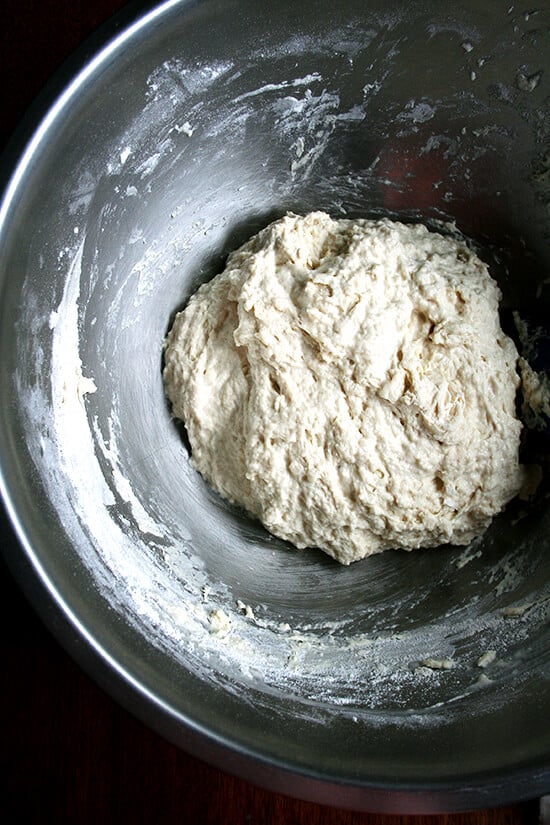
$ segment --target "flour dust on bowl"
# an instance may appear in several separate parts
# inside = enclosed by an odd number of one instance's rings
[[[173,742],[259,783],[317,801],[380,811],[456,810],[535,796],[550,788],[550,637],[547,625],[550,590],[549,518],[544,478],[532,502],[514,501],[471,546],[385,553],[343,568],[313,550],[296,551],[219,498],[192,468],[184,435],[172,418],[162,382],[163,343],[171,319],[198,287],[223,269],[226,255],[278,216],[322,210],[335,218],[388,217],[464,234],[487,263],[502,292],[502,322],[535,369],[544,370],[549,289],[549,10],[520,4],[459,2],[444,10],[438,2],[278,3],[267,12],[247,0],[225,3],[168,2],[138,16],[84,64],[75,57],[73,79],[50,107],[13,170],[2,204],[0,249],[2,374],[0,444],[4,498],[21,540],[22,551],[8,561],[67,646],[114,695]],[[531,430],[521,450],[545,469],[548,453],[547,430]]]

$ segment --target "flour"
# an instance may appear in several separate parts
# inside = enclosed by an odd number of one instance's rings
[[[14,381],[26,415],[25,442],[69,541],[60,552],[75,553],[90,574],[93,591],[79,589],[75,605],[96,590],[118,618],[142,639],[138,650],[164,654],[187,718],[188,672],[208,690],[215,685],[255,710],[265,704],[268,726],[280,711],[327,729],[344,717],[361,724],[356,733],[366,741],[372,727],[397,723],[400,730],[441,724],[441,736],[453,714],[474,719],[481,711],[476,696],[494,708],[507,701],[507,685],[520,692],[540,670],[540,653],[550,602],[541,600],[548,587],[540,576],[545,547],[529,533],[507,540],[505,516],[469,550],[449,548],[440,553],[381,554],[360,565],[337,569],[319,554],[293,552],[227,507],[194,472],[166,406],[159,374],[160,353],[168,316],[219,266],[218,259],[276,211],[322,209],[345,218],[365,213],[416,220],[455,219],[465,231],[470,222],[441,196],[446,192],[477,198],[502,187],[501,179],[487,189],[478,171],[530,144],[530,130],[504,128],[514,100],[526,110],[541,96],[544,80],[532,94],[519,91],[491,41],[482,43],[487,62],[477,84],[469,84],[468,71],[476,66],[482,34],[460,25],[436,35],[464,58],[456,85],[444,101],[436,88],[410,89],[400,83],[415,9],[394,8],[312,34],[296,31],[283,43],[273,27],[243,52],[232,52],[227,39],[210,55],[191,57],[184,40],[156,66],[132,77],[133,88],[143,94],[133,115],[123,106],[119,131],[98,134],[98,151],[83,153],[70,178],[56,177],[59,236],[54,231],[47,244],[34,243],[36,268],[28,273],[16,338],[22,348],[32,339],[34,351],[29,371],[21,359]],[[411,151],[411,138],[435,174],[428,208],[411,196],[422,169],[404,175],[400,163]],[[543,133],[537,162],[526,174],[546,203]],[[72,86],[66,101],[78,111],[94,67]],[[476,664],[481,653],[498,650],[498,667],[489,669],[493,686]],[[426,657],[454,660],[453,670],[432,670],[417,666]],[[510,590],[492,595],[511,564],[518,570]],[[359,132],[370,137],[356,158],[348,152]],[[62,291],[36,288],[52,270]],[[495,84],[495,99],[488,108],[484,95],[489,84]],[[538,69],[538,60],[524,55],[529,73]],[[469,57],[459,46],[467,40],[477,48]],[[129,55],[127,33],[119,43]],[[515,654],[530,651],[530,661]]]
[[[483,669],[489,667],[496,660],[497,656],[496,651],[490,650],[481,655],[477,661],[477,666]]]
[[[269,226],[229,257],[225,272],[200,289],[176,320],[168,337],[164,377],[175,415],[186,422],[196,467],[219,493],[260,519],[271,532],[301,547],[317,546],[344,564],[390,548],[412,549],[450,543],[468,545],[521,489],[527,475],[517,461],[521,426],[514,411],[518,383],[516,346],[500,329],[498,310],[499,292],[485,265],[461,242],[429,231],[424,227],[382,221],[334,221],[325,213],[312,213],[303,218],[290,215]]]

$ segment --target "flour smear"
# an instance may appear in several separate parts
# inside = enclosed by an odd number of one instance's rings
[[[57,251],[57,270],[64,294],[40,319],[52,349],[37,350],[37,367],[51,355],[51,377],[30,388],[17,378],[27,409],[30,448],[61,523],[100,591],[118,613],[179,667],[252,703],[260,696],[290,698],[295,712],[319,724],[332,715],[382,725],[396,715],[405,726],[438,723],[470,696],[485,691],[488,701],[500,702],[498,686],[523,679],[522,650],[542,629],[550,605],[536,579],[538,549],[516,532],[514,542],[500,552],[498,532],[467,550],[449,547],[435,573],[428,551],[415,555],[389,553],[342,572],[308,552],[297,555],[209,492],[194,469],[165,402],[160,367],[167,320],[232,249],[268,222],[270,203],[280,215],[291,207],[324,209],[334,217],[360,214],[368,191],[382,192],[373,214],[391,214],[407,179],[396,179],[388,159],[408,158],[407,142],[423,130],[423,157],[447,157],[446,178],[437,162],[431,191],[442,195],[431,217],[451,220],[455,181],[467,180],[476,163],[499,147],[503,132],[499,121],[490,133],[473,134],[484,108],[471,90],[470,67],[479,38],[477,31],[426,32],[426,38],[449,37],[464,63],[464,86],[452,101],[425,94],[389,105],[385,95],[407,41],[389,36],[404,22],[388,13],[365,28],[358,20],[323,37],[297,35],[278,45],[267,42],[242,58],[203,62],[171,57],[148,75],[140,111],[111,146],[108,157],[83,161],[65,193],[72,240]],[[372,123],[372,131],[362,168],[351,174],[344,147]],[[449,109],[465,128],[450,140],[438,118]],[[250,81],[259,62],[267,67],[261,83]],[[378,106],[388,107],[384,123],[374,116]],[[405,218],[419,218],[412,208]]]

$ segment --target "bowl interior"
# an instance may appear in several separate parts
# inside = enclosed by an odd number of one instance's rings
[[[450,787],[532,772],[550,752],[549,732],[540,722],[550,705],[548,608],[550,589],[549,518],[544,483],[533,503],[514,502],[471,547],[384,554],[343,569],[317,551],[296,551],[215,495],[191,466],[184,432],[171,417],[161,379],[163,340],[173,316],[199,284],[221,271],[227,253],[285,211],[325,210],[335,217],[391,216],[465,234],[488,262],[503,292],[503,320],[535,367],[544,367],[549,296],[548,49],[543,46],[549,11],[465,1],[444,9],[436,2],[279,3],[268,11],[249,0],[237,2],[166,3],[113,41],[74,80],[28,148],[4,203],[0,264],[2,321],[1,450],[5,492],[36,570],[66,614],[79,622],[95,645],[147,701],[149,720],[183,743],[190,726],[239,751],[306,774],[360,786]],[[527,460],[548,461],[547,432],[529,432],[524,449]],[[527,322],[529,335],[521,339],[510,319],[514,310]],[[422,667],[426,658],[454,661],[452,669]]]

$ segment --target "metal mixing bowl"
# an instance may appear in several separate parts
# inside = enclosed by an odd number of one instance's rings
[[[161,379],[162,345],[171,317],[198,285],[222,269],[226,254],[277,215],[323,208],[335,217],[389,215],[442,227],[450,220],[477,245],[501,285],[504,309],[541,323],[548,310],[550,10],[522,3],[353,0],[260,5],[255,0],[171,2],[135,16],[91,58],[84,52],[73,62],[74,77],[51,105],[12,170],[0,212],[1,353],[0,444],[3,495],[22,544],[9,563],[66,646],[106,688],[148,723],[182,747],[258,783],[306,798],[371,810],[432,812],[488,805],[532,796],[550,790],[550,635],[545,623],[550,589],[549,516],[542,491],[532,504],[514,503],[472,547],[383,554],[343,569],[316,551],[295,551],[219,499],[191,468],[184,435],[171,418]],[[526,448],[543,460],[543,433],[527,440]],[[529,357],[541,357],[531,339]]]

